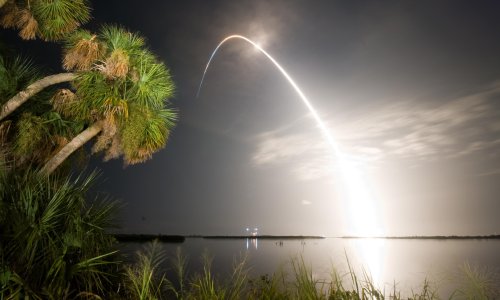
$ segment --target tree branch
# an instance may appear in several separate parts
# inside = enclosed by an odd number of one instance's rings
[[[61,73],[59,74],[51,75],[43,78],[29,85],[25,90],[21,91],[6,102],[1,109],[0,114],[0,121],[2,120],[15,110],[21,105],[34,95],[49,86],[60,83],[74,80],[76,77],[76,73]]]
[[[49,175],[66,159],[75,151],[86,143],[98,134],[102,130],[103,126],[102,121],[98,121],[90,126],[86,129],[76,136],[57,153],[47,162],[41,170],[41,174]]]

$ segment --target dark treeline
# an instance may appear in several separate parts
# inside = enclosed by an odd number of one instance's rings
[[[443,239],[500,239],[500,235],[469,235],[463,236],[455,235],[445,236],[438,235],[434,236],[398,236],[376,237],[368,237],[348,236],[344,236],[340,238],[347,239],[361,239],[366,238],[387,239],[434,239],[438,240]]]

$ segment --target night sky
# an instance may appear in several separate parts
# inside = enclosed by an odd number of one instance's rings
[[[165,148],[146,163],[124,168],[120,160],[101,164],[97,156],[92,162],[104,171],[100,188],[124,202],[121,218],[122,232],[178,234],[243,234],[246,227],[258,227],[261,234],[307,234],[336,236],[350,234],[349,222],[363,215],[349,210],[346,198],[342,196],[343,183],[333,156],[306,107],[277,69],[255,48],[240,40],[231,40],[220,49],[208,71],[199,99],[195,96],[206,63],[216,45],[228,34],[241,34],[257,42],[288,71],[315,107],[342,149],[363,172],[366,184],[374,204],[369,213],[375,215],[385,235],[500,234],[500,8],[499,1],[264,1],[129,1],[108,0],[92,2],[94,20],[84,27],[95,29],[102,23],[120,24],[147,37],[148,45],[170,68],[176,85],[176,93],[171,103],[179,109],[180,120]]]

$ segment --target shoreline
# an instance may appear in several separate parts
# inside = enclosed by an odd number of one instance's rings
[[[496,239],[500,239],[500,235],[474,235],[460,236],[456,235],[446,236],[437,235],[433,236],[397,236],[375,237],[349,236],[334,237],[318,236],[288,235],[260,235],[256,236],[246,235],[174,235],[152,234],[125,234],[122,233],[118,234],[111,234],[120,242],[145,242],[157,239],[162,242],[183,243],[188,238],[217,239],[247,239],[290,240],[323,239],[331,238],[340,239],[390,239],[413,240],[478,240],[487,239],[491,240]]]

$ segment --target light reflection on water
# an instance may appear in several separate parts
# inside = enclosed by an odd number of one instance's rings
[[[246,238],[246,249],[249,250],[250,248],[250,244],[252,248],[256,250],[258,249],[258,239],[256,238]]]
[[[372,278],[374,283],[383,290],[391,291],[394,284],[404,294],[421,287],[425,278],[439,285],[443,295],[449,295],[453,286],[450,280],[456,275],[461,265],[466,262],[479,267],[485,266],[494,271],[500,272],[500,240],[429,240],[371,239],[340,239],[336,238],[295,240],[263,239],[217,239],[187,238],[183,244],[163,244],[166,251],[173,256],[178,246],[189,259],[188,272],[195,272],[203,269],[199,258],[205,250],[214,257],[212,270],[216,275],[224,277],[229,274],[234,260],[246,256],[253,276],[272,274],[281,269],[290,270],[289,263],[292,258],[302,256],[307,266],[312,268],[314,278],[330,280],[333,267],[341,274],[345,274],[349,268],[347,258],[352,268],[361,276],[363,267]],[[137,250],[142,244],[128,243],[123,245],[126,253]]]
[[[383,280],[384,276],[384,249],[385,239],[367,238],[365,239],[352,239],[351,242],[355,251],[355,256],[359,259],[361,264],[371,278],[371,279],[375,284],[380,286],[384,284]]]

